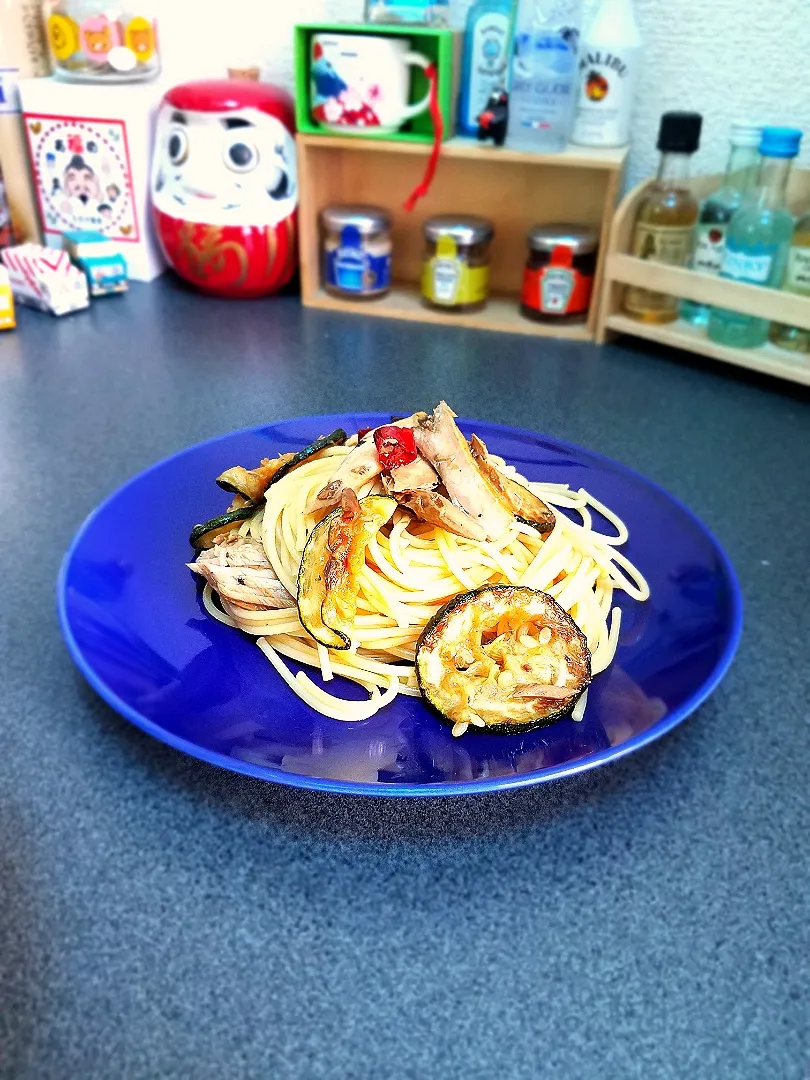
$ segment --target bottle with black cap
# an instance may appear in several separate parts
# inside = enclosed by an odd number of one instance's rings
[[[702,122],[701,114],[692,112],[668,112],[661,117],[657,148],[662,152],[657,177],[640,204],[634,230],[630,254],[640,258],[676,266],[687,266],[691,255],[699,204],[690,191],[688,182],[691,156],[698,149]],[[678,298],[629,285],[625,291],[624,309],[627,314],[644,322],[661,324],[674,321],[678,315]]]

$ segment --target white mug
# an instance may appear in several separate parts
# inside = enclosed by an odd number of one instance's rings
[[[311,111],[314,120],[326,129],[343,134],[388,133],[398,130],[403,124],[428,108],[430,93],[421,101],[409,106],[408,101],[411,65],[426,69],[431,61],[421,54],[410,51],[409,42],[406,38],[355,34],[318,33],[313,35],[310,48]]]

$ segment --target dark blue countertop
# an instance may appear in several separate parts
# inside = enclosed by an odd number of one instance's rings
[[[807,721],[810,410],[805,392],[713,364],[626,343],[605,348],[304,311],[294,299],[233,303],[203,300],[168,281],[95,303],[90,312],[59,320],[22,310],[17,331],[0,337],[0,494],[4,535],[0,718],[0,1077],[30,1080],[229,1079],[442,1080],[613,1080],[805,1080],[810,909]],[[182,756],[131,727],[92,694],[70,662],[55,623],[54,586],[61,555],[85,514],[133,473],[185,446],[232,429],[301,414],[357,409],[411,412],[442,397],[463,415],[531,428],[596,449],[640,470],[688,503],[726,546],[744,587],[746,626],[737,660],[713,698],[675,732],[632,757],[572,780],[503,795],[407,801],[328,796],[250,781]]]

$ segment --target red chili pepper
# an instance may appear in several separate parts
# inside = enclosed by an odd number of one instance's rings
[[[413,430],[390,425],[376,428],[374,432],[374,440],[377,450],[378,458],[383,469],[388,470],[413,462],[418,457]]]

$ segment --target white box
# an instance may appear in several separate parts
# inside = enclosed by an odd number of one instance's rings
[[[149,188],[155,116],[167,83],[91,84],[71,83],[51,78],[21,80],[19,84],[25,126],[45,243],[61,248],[63,231],[96,230],[121,244],[132,280],[150,281],[163,272],[165,264],[152,227]]]

